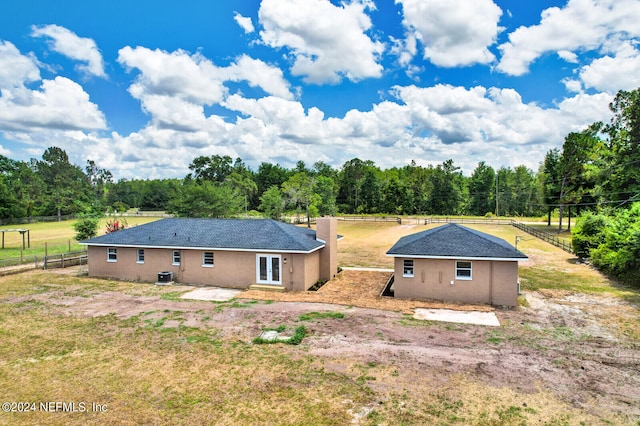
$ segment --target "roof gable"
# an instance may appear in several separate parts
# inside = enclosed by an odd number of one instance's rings
[[[479,258],[524,260],[528,257],[517,250],[503,239],[453,223],[438,227],[400,238],[396,244],[387,252],[388,256],[398,257],[407,256],[443,258]]]
[[[316,240],[316,231],[309,229],[303,228],[269,219],[224,219],[168,218],[129,228],[80,242],[86,245],[140,247],[187,248],[200,248],[225,250],[311,252],[323,247],[324,243]]]

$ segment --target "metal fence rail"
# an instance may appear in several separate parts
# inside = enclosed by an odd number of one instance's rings
[[[568,243],[554,235],[548,233],[534,228],[530,226],[518,222],[512,221],[513,226],[526,232],[555,246],[560,248],[569,253],[574,254],[573,248],[571,243]]]
[[[500,219],[488,218],[484,219],[476,218],[449,218],[447,217],[443,218],[431,217],[425,219],[425,224],[434,223],[447,223],[470,224],[484,224],[507,225],[511,225],[514,220],[508,219]]]
[[[403,219],[399,217],[389,217],[381,216],[383,217],[373,216],[343,216],[341,217],[337,217],[338,220],[343,221],[349,221],[372,222],[389,222],[398,223],[398,224],[402,223]]]

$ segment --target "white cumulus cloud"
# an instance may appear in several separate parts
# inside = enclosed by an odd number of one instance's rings
[[[169,53],[158,49],[154,50],[142,47],[132,48],[128,46],[119,51],[118,62],[130,69],[136,69],[140,72],[135,81],[129,88],[130,95],[141,101],[143,110],[150,114],[155,122],[159,125],[172,128],[176,130],[194,131],[202,126],[218,125],[205,116],[204,107],[222,103],[229,94],[225,82],[245,82],[252,87],[259,87],[268,94],[288,99],[293,99],[288,83],[283,77],[281,70],[262,61],[243,55],[227,67],[219,67],[199,53],[193,54],[180,50]]]
[[[527,73],[532,62],[548,52],[559,52],[566,57],[566,51],[596,51],[612,38],[631,38],[640,36],[640,8],[637,0],[570,0],[563,8],[552,7],[542,11],[540,24],[527,27],[520,27],[509,35],[509,41],[499,46],[502,53],[497,69],[507,74],[518,76]]]
[[[26,82],[40,81],[40,73],[35,58],[28,56],[22,55],[15,45],[10,42],[0,40],[0,89],[21,86]]]
[[[640,51],[633,45],[629,42],[624,42],[617,47],[613,53],[594,60],[588,65],[582,67],[579,74],[584,86],[590,88],[611,93],[615,93],[619,90],[633,90],[640,87]]]
[[[78,65],[77,68],[81,72],[95,76],[105,78],[106,74],[104,70],[104,65],[102,56],[94,40],[89,38],[80,37],[66,28],[56,25],[46,25],[44,26],[33,26],[31,35],[34,37],[47,37],[51,39],[50,48],[54,51],[66,56],[71,59],[83,62],[87,64]]]
[[[292,74],[303,77],[306,82],[319,84],[326,83],[338,83],[344,78],[354,81],[381,76],[382,68],[378,61],[384,49],[384,45],[380,42],[372,40],[366,33],[372,26],[371,20],[365,11],[374,7],[372,2],[364,1],[355,1],[336,6],[327,0],[262,0],[259,12],[259,19],[263,29],[260,34],[263,43],[274,48],[286,48],[293,56]]]
[[[12,43],[0,41],[0,131],[35,132],[46,130],[87,129],[87,130],[106,129],[105,117],[96,104],[90,101],[89,96],[80,85],[69,79],[59,76],[52,80],[42,80],[39,88],[34,90],[27,87],[24,83],[32,83],[41,81],[37,60],[31,55],[23,55]]]
[[[253,33],[255,29],[253,24],[251,18],[242,16],[242,15],[236,12],[234,16],[234,19],[239,26],[243,29],[246,34]]]
[[[479,63],[484,64],[490,63],[496,58],[487,48],[494,44],[501,28],[497,25],[503,11],[491,0],[464,0],[452,1],[430,0],[395,0],[402,4],[404,16],[403,23],[409,38],[417,36],[424,48],[424,58],[429,60],[436,65],[446,67],[466,66]]]

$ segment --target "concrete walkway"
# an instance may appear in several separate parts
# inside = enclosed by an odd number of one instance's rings
[[[435,309],[415,308],[414,318],[421,320],[441,321],[446,322],[472,324],[476,325],[495,326],[499,328],[500,324],[494,312],[462,311],[456,311],[448,309]]]
[[[234,298],[243,291],[236,289],[231,289],[212,287],[206,288],[199,288],[186,293],[180,296],[181,299],[201,300],[208,301],[214,301],[221,302],[228,301]]]

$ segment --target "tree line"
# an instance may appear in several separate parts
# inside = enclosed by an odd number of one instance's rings
[[[300,161],[291,169],[265,162],[253,171],[239,158],[216,155],[196,157],[189,166],[190,172],[183,179],[122,179],[114,182],[111,172],[101,168],[92,160],[87,161],[84,169],[71,163],[65,151],[57,147],[49,147],[40,160],[17,161],[0,155],[0,219],[127,211],[131,208],[168,212],[181,216],[204,217],[226,217],[254,211],[276,219],[288,212],[311,218],[321,215],[350,214],[379,214],[402,215],[417,214],[450,215],[534,215],[543,213],[539,175],[524,166],[495,169],[481,161],[470,177],[465,177],[451,159],[439,165],[424,167],[413,162],[407,166],[382,169],[371,160],[351,159],[337,169],[321,161],[309,166]]]

